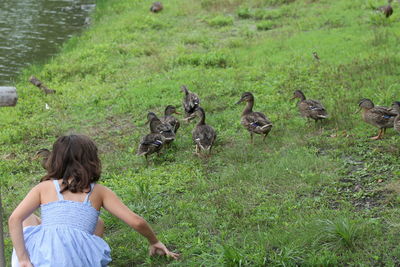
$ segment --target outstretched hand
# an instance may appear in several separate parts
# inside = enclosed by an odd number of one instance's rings
[[[176,260],[178,259],[180,255],[176,253],[174,253],[168,250],[164,244],[159,241],[157,243],[150,245],[149,250],[149,252],[150,256],[159,255],[166,255],[167,257],[171,257]]]

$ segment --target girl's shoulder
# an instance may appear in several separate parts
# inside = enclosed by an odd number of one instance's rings
[[[55,188],[54,187],[54,183],[53,180],[45,180],[47,181],[43,181],[38,184],[33,188],[36,188],[38,190],[47,190],[51,187]]]

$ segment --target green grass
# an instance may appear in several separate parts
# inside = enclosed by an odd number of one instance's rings
[[[383,141],[369,140],[378,130],[362,122],[360,115],[355,113],[360,98],[370,98],[378,105],[390,105],[393,100],[399,100],[400,56],[396,49],[400,38],[399,3],[394,3],[395,13],[387,20],[372,10],[370,5],[380,5],[379,1],[275,0],[172,0],[164,4],[164,10],[157,15],[148,12],[151,1],[100,0],[94,15],[94,25],[79,37],[74,37],[65,44],[60,54],[45,64],[25,70],[17,83],[19,102],[15,108],[1,108],[0,113],[0,173],[5,213],[7,217],[27,192],[45,174],[38,163],[30,159],[40,147],[50,148],[57,136],[72,132],[87,134],[98,144],[103,165],[102,183],[115,191],[130,208],[147,219],[168,246],[183,255],[179,262],[147,257],[147,243],[143,238],[106,212],[101,213],[107,229],[105,238],[112,248],[113,266],[160,266],[168,263],[172,266],[374,266],[395,266],[400,264],[399,232],[400,198],[398,135],[389,129]],[[181,106],[182,94],[179,87],[184,84],[199,95],[207,115],[207,122],[217,130],[218,137],[213,156],[207,160],[195,157],[191,134],[194,124],[182,123],[176,141],[158,157],[152,157],[150,166],[146,167],[144,159],[135,156],[139,140],[148,130],[145,124],[147,111],[162,113],[167,104]],[[244,107],[234,105],[246,90],[255,94],[255,110],[265,112],[275,125],[265,143],[258,137],[253,145],[249,144],[249,135],[240,124],[240,115]],[[316,126],[300,117],[295,102],[288,101],[296,89],[302,90],[308,98],[320,100],[327,108],[331,119]],[[26,81],[32,73],[49,87],[57,90],[57,94],[46,96]],[[6,235],[7,255],[11,253],[10,239]],[[317,63],[311,54],[317,52],[321,60]]]

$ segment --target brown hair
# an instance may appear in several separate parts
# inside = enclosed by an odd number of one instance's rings
[[[48,173],[40,180],[43,181],[57,179],[57,180],[62,179],[62,188],[61,193],[68,190],[73,193],[82,192],[90,187],[90,184],[99,180],[101,172],[101,163],[97,153],[97,148],[93,141],[88,137],[84,135],[70,135],[59,137],[54,144],[52,152],[48,160]]]

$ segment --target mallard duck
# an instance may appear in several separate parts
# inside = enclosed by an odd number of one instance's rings
[[[159,133],[150,133],[143,137],[140,143],[139,144],[137,155],[139,156],[143,156],[144,155],[146,159],[146,162],[148,162],[148,155],[150,155],[156,152],[159,152],[162,148],[165,143],[165,138]]]
[[[193,117],[191,116],[196,110],[199,106],[200,102],[198,95],[188,90],[186,86],[184,85],[182,86],[181,87],[181,91],[185,93],[185,95],[182,102],[185,113],[185,118],[188,119]]]
[[[158,12],[162,11],[163,7],[162,3],[160,2],[154,2],[151,7],[150,10],[150,11],[154,13],[158,13]]]
[[[254,104],[254,98],[253,94],[249,92],[242,93],[242,95],[240,100],[235,104],[239,104],[242,102],[248,102],[241,116],[241,124],[250,132],[251,142],[253,144],[253,133],[259,134],[264,134],[263,142],[273,127],[272,123],[263,113],[259,112],[254,112],[252,111]]]
[[[50,150],[43,148],[41,149],[39,149],[35,154],[33,158],[33,160],[35,160],[39,158],[42,158],[41,163],[42,167],[46,170],[47,170],[47,162],[49,157],[51,153]]]
[[[327,119],[328,115],[325,109],[319,101],[308,99],[307,100],[303,92],[299,90],[296,90],[293,95],[292,99],[298,98],[301,100],[297,103],[301,116],[305,117],[308,119],[312,119],[316,122],[319,120]]]
[[[171,105],[169,105],[165,108],[164,117],[162,118],[162,122],[170,124],[173,128],[175,135],[180,126],[180,124],[179,120],[175,118],[172,114],[174,114],[174,113],[179,115],[180,113],[176,111],[176,107]]]
[[[167,144],[171,142],[175,139],[175,134],[173,130],[173,127],[168,123],[164,123],[159,119],[155,113],[151,112],[149,112],[147,116],[148,120],[150,124],[150,129],[151,133],[155,133],[163,135],[165,139],[165,143],[167,143]]]
[[[359,103],[360,111],[362,108],[362,117],[365,122],[379,128],[379,131],[377,136],[370,138],[376,140],[381,139],[386,131],[387,128],[392,128],[394,125],[394,121],[397,114],[395,110],[386,107],[378,106],[374,106],[374,103],[369,99],[363,98]]]
[[[392,0],[388,0],[388,5],[381,6],[376,9],[381,12],[385,15],[386,18],[390,17],[393,13],[393,9],[391,5]]]
[[[202,151],[206,152],[211,153],[211,149],[215,141],[216,137],[216,132],[211,126],[206,124],[205,121],[205,112],[203,108],[199,107],[198,107],[195,112],[196,112],[200,119],[196,126],[193,130],[192,132],[192,136],[193,140],[196,145],[196,153],[199,154],[201,150]]]
[[[394,120],[394,128],[399,134],[400,132],[400,103],[399,101],[395,101],[392,106],[395,111],[396,111],[397,115]]]

